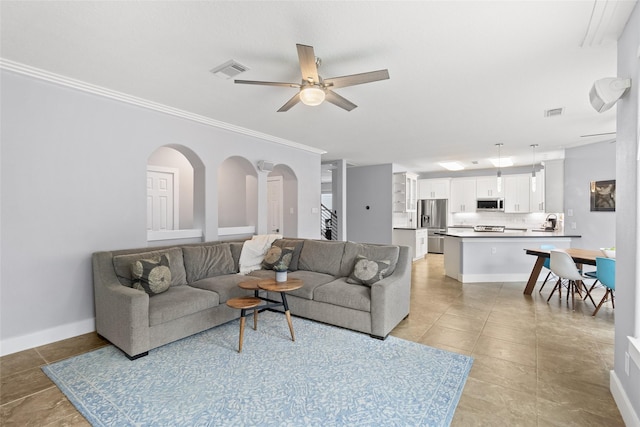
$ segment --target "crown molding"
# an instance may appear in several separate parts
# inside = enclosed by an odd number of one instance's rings
[[[88,83],[3,58],[0,58],[0,68],[9,71],[85,92],[119,101],[182,118],[207,125],[271,142],[321,155],[326,153],[326,151],[292,141],[231,124],[193,113],[168,106]]]

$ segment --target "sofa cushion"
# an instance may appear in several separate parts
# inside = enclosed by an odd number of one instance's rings
[[[200,289],[197,289],[187,285],[171,286],[166,292],[149,299],[149,325],[154,326],[164,323],[214,307],[219,306],[219,297],[216,293]]]
[[[272,244],[282,248],[286,247],[293,248],[293,252],[290,264],[289,265],[289,271],[295,271],[299,269],[299,262],[300,254],[302,250],[304,244],[304,240],[300,239],[278,239]]]
[[[181,248],[177,247],[154,251],[149,251],[129,254],[117,255],[113,257],[113,263],[115,272],[121,284],[132,288],[133,280],[131,274],[131,266],[134,261],[141,259],[149,259],[158,258],[164,254],[166,254],[169,261],[169,267],[172,275],[171,286],[177,286],[187,284],[185,267],[184,269],[183,253]]]
[[[294,250],[294,248],[290,247],[280,247],[276,245],[272,245],[270,249],[268,250],[262,263],[262,268],[268,270],[287,271],[289,268]]]
[[[247,278],[253,277],[261,279],[275,279],[275,271],[273,270],[255,270],[247,274]]]
[[[233,259],[229,243],[219,243],[214,245],[199,246],[183,247],[184,260],[187,280],[189,284],[205,278],[227,274],[232,274],[236,272],[236,268]]]
[[[389,260],[371,260],[361,255],[357,255],[354,267],[351,273],[346,280],[347,283],[354,284],[361,284],[370,286],[384,277],[388,269],[390,264]]]
[[[321,273],[329,274],[335,277],[340,276],[341,264],[345,246],[345,242],[308,240],[304,244],[300,256],[299,265],[299,269]]]
[[[230,247],[235,268],[235,273],[239,272],[239,261],[242,249],[244,242],[242,241],[240,242],[229,242]]]
[[[303,286],[296,290],[288,292],[287,293],[295,296],[311,300],[313,300],[315,289],[320,286],[335,280],[335,278],[331,275],[311,271],[299,270],[295,272],[288,273],[289,278],[301,279],[303,282]]]
[[[169,267],[169,263],[166,253],[158,258],[137,260],[131,264],[131,273],[134,280],[132,284],[133,288],[144,291],[152,297],[165,291],[171,286],[171,271]]]
[[[243,282],[253,280],[253,278],[242,275],[234,274],[205,278],[190,284],[189,286],[215,293],[219,296],[219,303],[222,304],[232,298],[249,295],[253,296],[253,292],[241,288],[237,285]]]
[[[314,292],[314,301],[317,301],[361,311],[370,312],[371,308],[371,290],[369,287],[360,285],[347,283],[345,278],[339,278],[329,283],[317,287]]]
[[[392,275],[395,269],[399,255],[399,247],[395,245],[387,245],[365,244],[350,242],[346,242],[340,270],[340,276],[345,277],[349,276],[353,270],[356,261],[356,257],[359,255],[363,256],[371,260],[385,260],[389,261],[389,267],[383,276],[386,277]]]

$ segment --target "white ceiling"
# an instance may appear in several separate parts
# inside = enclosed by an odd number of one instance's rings
[[[531,144],[538,144],[536,161],[563,157],[563,148],[613,139],[615,135],[581,136],[615,131],[615,108],[600,115],[589,104],[588,91],[595,80],[616,75],[616,40],[632,9],[635,1],[375,1],[327,1],[89,2],[17,2],[1,1],[2,58],[326,151],[322,160],[346,159],[349,163],[361,165],[393,162],[415,172],[439,171],[438,161],[459,160],[469,168],[491,168],[487,158],[497,156],[496,143],[503,143],[502,156],[513,156],[516,164],[531,164]],[[327,102],[315,108],[299,104],[286,113],[275,112],[297,91],[292,88],[239,85],[212,75],[209,70],[231,59],[251,68],[240,79],[294,82],[301,80],[295,43],[314,45],[316,55],[322,58],[321,76],[332,77],[387,68],[391,79],[335,90],[359,106],[349,113]],[[563,107],[564,115],[545,119],[544,110]]]

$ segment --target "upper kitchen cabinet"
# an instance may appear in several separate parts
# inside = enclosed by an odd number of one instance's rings
[[[412,173],[404,172],[406,173],[393,173],[393,211],[403,213],[412,212],[416,212],[417,208],[417,175]]]
[[[521,175],[511,175],[503,176],[503,184],[505,211],[507,213],[526,213],[530,212],[530,174],[523,174]]]
[[[545,199],[545,174],[543,170],[536,172],[535,191],[534,190],[533,184],[531,184],[530,189],[530,212],[537,213],[542,213],[546,212]]]
[[[449,192],[450,183],[450,179],[419,179],[418,182],[418,199],[449,199],[450,190]]]
[[[477,198],[476,193],[476,178],[457,178],[451,180],[450,207],[452,213],[472,212],[476,212],[476,202]]]
[[[485,177],[480,177],[476,178],[476,192],[477,198],[503,198],[503,191],[498,191],[497,184],[497,178],[494,176],[489,176]]]

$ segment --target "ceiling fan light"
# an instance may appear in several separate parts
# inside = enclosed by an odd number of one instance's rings
[[[316,106],[321,104],[325,99],[325,94],[324,90],[314,86],[309,86],[301,89],[300,94],[300,99],[303,104],[311,106]]]

